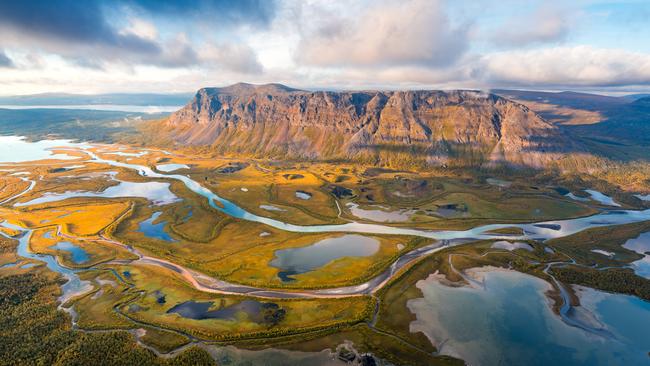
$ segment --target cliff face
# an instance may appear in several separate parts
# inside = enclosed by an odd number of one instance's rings
[[[394,166],[413,164],[426,165],[485,165],[505,163],[515,165],[541,167],[563,157],[565,153],[582,149],[554,127],[524,106],[495,95],[472,91],[411,91],[315,92],[298,90],[275,84],[257,86],[246,84],[237,84],[223,88],[206,88],[199,90],[191,102],[164,121],[159,133],[181,145],[206,145],[220,153],[276,158],[349,159]]]

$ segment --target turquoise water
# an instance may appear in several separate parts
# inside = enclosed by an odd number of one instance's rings
[[[548,288],[545,282],[522,274],[495,272],[485,275],[485,288],[451,288],[430,280],[418,282],[425,297],[409,302],[409,306],[419,319],[411,325],[415,329],[421,329],[440,346],[442,353],[456,354],[474,364],[565,364],[569,365],[590,364],[648,364],[647,353],[650,349],[646,342],[649,316],[646,303],[632,297],[595,293],[602,297],[592,295],[592,310],[616,338],[604,338],[567,325],[551,311],[543,292]],[[290,224],[249,213],[234,203],[220,197],[186,176],[156,173],[148,167],[100,159],[90,153],[95,162],[137,170],[142,176],[180,180],[191,190],[207,198],[210,205],[234,217],[266,224],[280,229],[297,232],[346,232],[415,235],[432,239],[493,238],[500,237],[487,232],[506,227],[520,227],[527,232],[522,238],[536,238],[545,239],[566,236],[589,228],[622,224],[650,220],[650,211],[608,211],[589,217],[532,224],[506,224],[486,225],[463,231],[431,231],[352,222],[340,225],[303,226]],[[45,262],[51,270],[61,273],[69,280],[63,287],[64,297],[83,291],[89,285],[77,277],[75,271],[60,266],[52,256],[31,254],[27,248],[28,233],[20,241],[18,252],[21,256]],[[343,257],[339,250],[325,250],[322,254],[312,249],[304,251],[277,256],[278,265],[299,270],[320,267],[332,259],[322,262],[330,256]],[[53,143],[25,143],[19,139],[11,143],[28,152],[19,159],[37,160],[53,156],[48,149]],[[16,160],[17,150],[0,149],[0,162]],[[348,289],[329,289],[322,292],[347,294]],[[512,240],[520,237],[507,237]]]
[[[31,252],[28,245],[31,235],[31,231],[25,230],[20,227],[5,222],[1,222],[0,226],[2,226],[21,231],[23,234],[19,239],[19,244],[17,248],[17,254],[21,257],[38,261],[45,263],[48,269],[54,272],[61,274],[68,282],[61,286],[62,294],[59,298],[60,302],[63,303],[73,296],[86,292],[92,289],[92,285],[90,285],[89,281],[81,280],[77,274],[77,270],[68,268],[61,265],[54,256],[42,254],[36,254]],[[5,235],[0,232],[0,235]]]
[[[87,262],[89,259],[88,253],[83,249],[69,242],[65,241],[61,241],[54,245],[49,248],[70,252],[72,260],[75,264],[81,264]]]
[[[175,241],[168,233],[163,230],[167,223],[165,220],[155,224],[153,223],[158,219],[162,212],[155,212],[148,220],[142,221],[139,225],[139,231],[141,232],[146,236],[152,238],[166,241],[171,242]]]
[[[547,239],[567,236],[589,228],[623,224],[650,220],[650,209],[641,211],[625,210],[603,212],[592,216],[563,220],[556,220],[533,224],[496,224],[479,226],[465,231],[432,231],[404,228],[399,228],[375,224],[368,224],[353,222],[340,225],[323,225],[305,226],[295,225],[250,213],[234,203],[219,196],[185,175],[156,173],[150,167],[99,158],[96,154],[85,150],[94,162],[136,170],[140,175],[152,178],[171,179],[181,181],[188,189],[208,199],[209,204],[214,208],[236,218],[262,223],[283,230],[295,232],[343,232],[410,235],[442,240],[471,238],[480,239],[506,238],[511,239]],[[154,182],[140,183],[138,187],[121,186],[129,182],[122,182],[122,184],[112,187],[101,193],[85,192],[92,197],[112,196],[119,197],[149,197],[159,204],[174,202],[177,198],[168,190],[168,183]],[[19,145],[19,152],[32,156],[43,156],[47,157],[52,154],[46,149],[51,146],[64,146],[84,148],[88,145],[72,143],[68,141],[27,143],[15,136],[0,137],[0,142],[7,140]],[[518,227],[524,229],[527,234],[520,237],[505,237],[488,233],[491,231],[506,227]],[[0,162],[14,160],[17,153],[9,149],[0,149]],[[558,226],[560,229],[548,228],[549,225]],[[68,198],[67,196],[53,198],[57,200]],[[107,192],[112,188],[117,191]],[[547,227],[537,226],[539,223]],[[166,185],[158,186],[148,184]],[[46,198],[50,203],[51,198]]]
[[[544,292],[550,288],[547,283],[537,278],[516,272],[495,271],[482,273],[483,287],[448,287],[432,277],[418,282],[417,287],[423,291],[423,298],[410,300],[408,306],[418,319],[411,323],[411,331],[423,331],[439,348],[442,354],[452,355],[463,359],[473,365],[638,365],[650,363],[647,353],[650,349],[650,303],[630,296],[610,294],[589,289],[583,294],[585,305],[613,336],[603,337],[566,324],[552,311]]]

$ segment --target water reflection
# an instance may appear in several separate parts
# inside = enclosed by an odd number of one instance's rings
[[[360,257],[373,255],[379,249],[380,243],[376,239],[359,235],[345,235],[338,237],[324,239],[306,247],[292,248],[279,250],[275,252],[275,257],[270,263],[271,266],[282,269],[286,273],[282,273],[281,279],[292,280],[286,276],[308,272],[323,266],[333,260],[345,257]]]
[[[443,354],[459,357],[473,365],[553,365],[585,365],[648,364],[648,351],[650,347],[650,338],[646,337],[650,324],[650,303],[628,296],[608,294],[590,289],[598,298],[589,309],[608,330],[615,335],[615,339],[605,338],[568,325],[553,313],[544,292],[550,289],[550,285],[540,279],[513,271],[487,271],[475,270],[472,274],[483,283],[484,287],[450,287],[443,284],[434,276],[418,282],[417,287],[421,289],[424,297],[408,301],[408,306],[418,319],[411,324],[411,331],[423,331]]]
[[[162,221],[155,224],[154,223],[159,217],[163,213],[160,211],[152,214],[150,218],[141,222],[138,227],[140,232],[142,232],[145,236],[156,239],[172,242],[176,241],[166,232],[163,230],[167,223],[166,221]]]
[[[632,267],[637,275],[650,279],[650,232],[645,232],[647,233],[642,233],[639,237],[632,239],[628,240],[623,246],[624,248],[635,251],[635,252],[644,256],[644,257],[632,263]]]
[[[54,245],[49,248],[70,252],[73,263],[78,264],[86,263],[89,259],[88,253],[83,249],[69,242],[65,241],[61,241]]]

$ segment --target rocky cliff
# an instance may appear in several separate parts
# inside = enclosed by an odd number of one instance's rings
[[[547,122],[523,105],[495,95],[474,91],[381,91],[335,92],[297,90],[278,84],[258,85],[237,84],[223,88],[202,88],[190,103],[170,116],[156,132],[181,145],[206,145],[219,153],[274,158],[341,159],[370,162],[389,166],[422,165],[487,165],[504,164],[537,167],[545,166],[563,157],[569,152],[582,151],[581,147],[569,139],[555,126]]]

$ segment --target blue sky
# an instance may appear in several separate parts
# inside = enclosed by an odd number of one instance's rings
[[[172,1],[140,0],[25,0],[16,2],[0,1],[0,95],[52,92],[92,93],[107,92],[186,92],[205,86],[220,86],[242,81],[256,83],[277,82],[310,89],[429,88],[436,89],[473,88],[478,89],[505,88],[597,91],[607,93],[650,91],[650,1],[635,0],[623,1],[579,0],[570,1],[388,0],[329,1],[313,0],[194,0]]]

